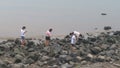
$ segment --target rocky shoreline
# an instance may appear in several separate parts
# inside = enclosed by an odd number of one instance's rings
[[[101,63],[107,62],[112,63],[118,61],[120,61],[120,31],[113,31],[109,32],[102,32],[97,35],[97,36],[88,34],[87,38],[83,37],[78,39],[78,40],[74,48],[75,51],[72,51],[70,47],[70,39],[68,34],[64,39],[62,39],[56,38],[51,40],[51,42],[50,46],[46,47],[44,46],[44,42],[43,40],[39,40],[27,39],[27,43],[25,47],[21,47],[20,43],[20,39],[11,40],[11,39],[4,41],[0,43],[0,68],[82,68],[82,66],[95,63],[98,63],[103,62]],[[89,68],[91,67],[87,67],[85,68]],[[118,65],[120,64],[119,62]]]

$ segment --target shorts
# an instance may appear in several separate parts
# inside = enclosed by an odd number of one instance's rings
[[[48,36],[47,35],[45,39],[47,40],[50,40],[50,37]]]
[[[21,36],[21,40],[25,40],[25,37],[23,36]]]

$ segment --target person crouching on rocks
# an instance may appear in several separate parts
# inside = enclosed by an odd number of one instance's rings
[[[24,25],[21,30],[21,45],[24,46],[25,44],[25,35],[27,31],[25,30],[26,28]]]
[[[74,45],[75,47],[77,37],[76,36],[73,31],[71,34],[71,47],[73,51],[74,49]]]
[[[50,44],[51,34],[51,33],[53,29],[51,27],[50,29],[46,31],[45,42],[45,46],[48,46]]]

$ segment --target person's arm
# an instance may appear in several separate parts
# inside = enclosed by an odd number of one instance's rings
[[[24,31],[24,35],[26,32],[28,31]]]

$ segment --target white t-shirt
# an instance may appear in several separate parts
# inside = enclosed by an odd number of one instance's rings
[[[81,32],[75,31],[74,30],[74,34],[78,37],[79,37],[80,33]]]
[[[25,30],[21,29],[21,36],[25,36],[25,32],[27,32]]]
[[[71,40],[71,44],[75,44],[76,42],[76,36],[74,35],[72,35]]]

